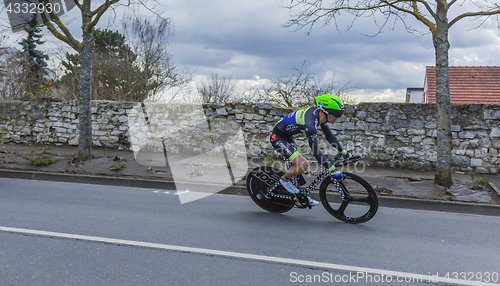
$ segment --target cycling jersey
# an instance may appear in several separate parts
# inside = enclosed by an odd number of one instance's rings
[[[320,107],[311,107],[309,108],[295,111],[287,115],[277,122],[271,134],[271,143],[275,149],[279,151],[291,161],[299,155],[299,153],[296,149],[292,136],[302,132],[305,133],[314,156],[318,161],[322,165],[329,169],[331,165],[319,148],[316,134],[317,132],[318,126],[320,126],[328,142],[339,151],[344,150],[336,137],[331,131],[326,122],[322,124],[319,124]]]

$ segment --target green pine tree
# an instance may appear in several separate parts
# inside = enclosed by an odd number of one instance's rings
[[[141,85],[141,81],[146,77],[136,62],[137,56],[127,44],[125,36],[116,31],[96,29],[93,31],[94,47],[92,56],[93,60],[92,75],[93,82],[92,95],[92,99],[107,100],[142,101],[147,94],[138,96],[139,92],[137,90]],[[58,82],[58,86],[63,88],[66,92],[74,94],[74,98],[79,93],[80,79],[80,58],[78,54],[74,54],[66,53],[65,58],[62,62],[64,69],[64,74]]]
[[[30,97],[40,98],[39,86],[43,85],[44,76],[46,73],[45,69],[47,66],[46,60],[50,59],[45,53],[37,49],[37,46],[41,45],[45,42],[41,40],[42,36],[42,30],[36,25],[36,13],[28,23],[28,28],[24,28],[27,33],[27,37],[18,43],[22,46],[23,54],[27,60],[28,78],[26,94],[28,98]]]

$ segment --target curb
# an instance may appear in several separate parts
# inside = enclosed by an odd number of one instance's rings
[[[129,187],[168,190],[176,190],[175,183],[170,181],[151,180],[145,179],[139,179],[127,177],[98,176],[94,175],[81,175],[30,171],[19,171],[0,169],[0,178],[6,178],[23,179],[60,182],[78,183],[89,184],[106,185],[124,187]],[[236,194],[244,192],[246,195],[246,188],[238,186],[231,186],[217,193],[228,194]],[[200,184],[190,183],[194,186]]]
[[[176,190],[175,182],[142,179],[122,178],[102,176],[81,175],[28,171],[0,170],[0,177],[7,178],[65,182],[130,187],[169,190]],[[475,203],[460,202],[425,200],[409,198],[387,197],[379,196],[379,206],[383,207],[413,209],[416,210],[425,210],[456,213],[461,213],[494,216],[500,216],[500,206],[494,205]],[[219,192],[219,194],[242,195],[248,196],[244,186],[231,186]]]
[[[500,195],[500,191],[492,182],[488,182],[489,187],[498,194],[499,197]]]
[[[471,203],[455,201],[445,201],[425,200],[408,198],[386,197],[379,197],[379,206],[385,207],[410,209],[417,210],[437,211],[442,212],[459,213],[480,215],[493,216],[500,216],[500,205],[495,205],[476,203]]]

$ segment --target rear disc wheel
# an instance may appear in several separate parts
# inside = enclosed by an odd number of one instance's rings
[[[293,200],[286,198],[291,196],[284,189],[279,182],[280,178],[285,173],[280,170],[269,166],[262,166],[256,168],[249,173],[246,184],[248,193],[249,195],[256,204],[263,209],[269,212],[276,213],[283,213],[288,211],[293,208],[294,204]],[[279,184],[274,192],[277,196],[282,195],[282,198],[269,196],[268,192],[275,184]]]

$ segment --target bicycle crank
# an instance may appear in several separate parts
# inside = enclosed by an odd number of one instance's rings
[[[299,208],[307,208],[307,207],[311,208],[308,197],[302,193],[298,193],[297,195],[296,193],[296,198],[295,205]]]

